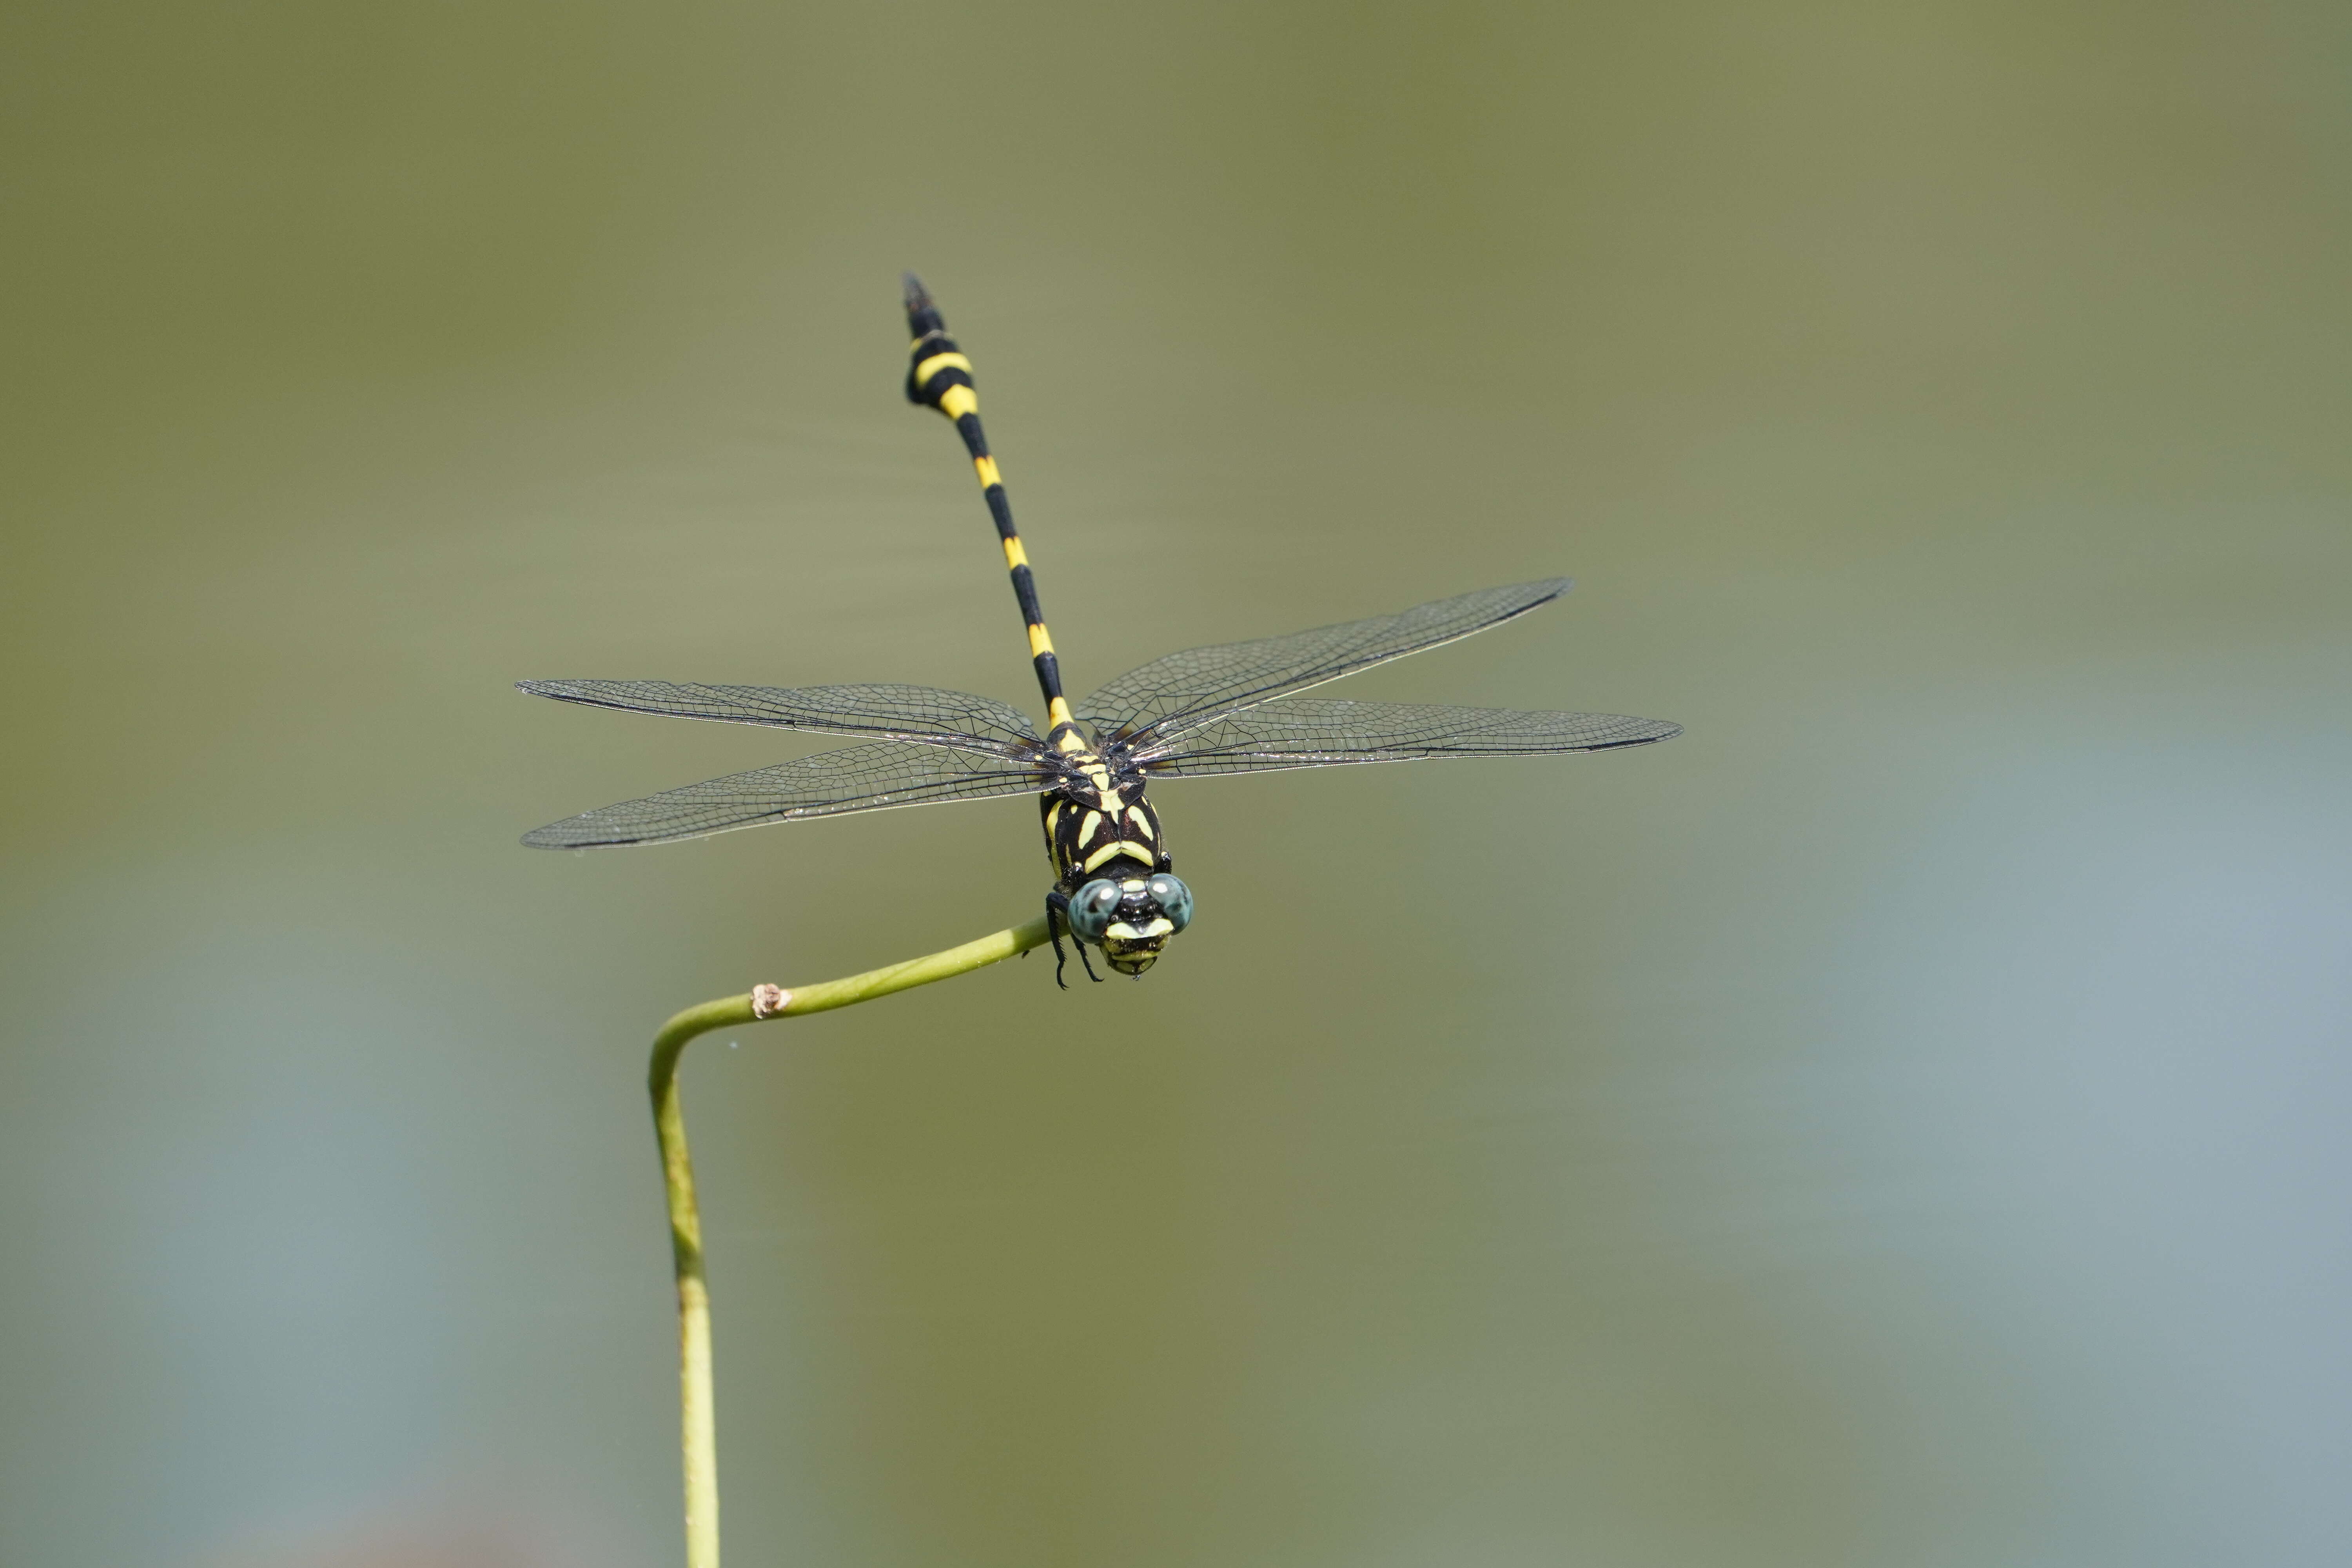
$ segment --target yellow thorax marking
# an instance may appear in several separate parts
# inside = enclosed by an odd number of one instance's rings
[[[1123,854],[1129,854],[1139,859],[1147,859],[1148,856],[1133,854],[1139,847],[1123,840],[1116,840],[1097,850],[1087,858],[1082,866],[1083,870],[1091,872],[1108,860]]]
[[[1089,809],[1082,819],[1077,834],[1077,842],[1082,845],[1092,837],[1102,818],[1102,814],[1098,811]]]
[[[1140,805],[1129,805],[1127,815],[1146,841],[1153,838],[1152,827]]]

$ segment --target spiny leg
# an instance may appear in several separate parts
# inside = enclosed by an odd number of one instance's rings
[[[1062,930],[1068,927],[1069,897],[1057,888],[1046,893],[1046,915],[1049,935],[1056,958],[1056,984],[1064,990],[1068,988],[1063,977],[1066,961],[1061,943]],[[1069,933],[1072,946],[1076,949],[1083,969],[1091,982],[1101,983],[1101,977],[1093,972],[1085,943],[1071,927]]]
[[[1057,889],[1048,890],[1045,897],[1046,917],[1049,936],[1056,960],[1055,982],[1058,987],[1066,991],[1067,985],[1064,978],[1066,958],[1062,946],[1061,931],[1066,921],[1068,898]],[[1073,931],[1072,941],[1076,941]]]
[[[1048,708],[1048,738],[1063,752],[1085,748],[1062,689],[1057,659],[1044,621],[1031,569],[1013,521],[1003,480],[981,425],[971,362],[947,332],[942,317],[919,279],[910,272],[905,276],[905,305],[912,342],[905,393],[910,402],[935,408],[952,422],[967,447],[996,529],[1026,628],[1034,671]]]

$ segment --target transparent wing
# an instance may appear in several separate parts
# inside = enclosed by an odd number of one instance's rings
[[[1376,703],[1307,699],[1274,702],[1216,721],[1173,742],[1137,755],[1146,773],[1154,776],[1195,776],[1365,763],[1582,752],[1653,743],[1680,734],[1679,724],[1607,713],[1519,711],[1463,706]]]
[[[890,684],[835,685],[793,689],[631,680],[571,679],[518,682],[524,692],[564,701],[646,713],[826,732],[868,735],[1002,756],[1027,755],[1042,742],[1026,716],[1011,705],[984,697],[919,686]]]
[[[1557,598],[1571,585],[1566,578],[1483,590],[1382,616],[1281,637],[1194,648],[1167,656],[1118,677],[1087,698],[1076,710],[1105,742],[1122,742],[1138,753],[1159,747],[1226,716],[1300,689],[1475,634]]]
[[[594,810],[535,829],[521,839],[527,847],[551,848],[600,847],[679,840],[770,823],[927,804],[1043,792],[1052,782],[1043,764],[982,758],[962,751],[878,742],[822,753],[672,790]]]

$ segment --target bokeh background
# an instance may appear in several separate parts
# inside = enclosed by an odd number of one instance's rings
[[[2352,679],[2352,11],[2333,4],[795,5],[12,4],[0,15],[7,212],[0,1095],[0,1561],[27,1568],[599,1568],[677,1560],[672,1299],[641,1070],[651,1029],[678,1005],[920,953],[1029,917],[1045,880],[1031,805],[992,802],[571,858],[516,847],[540,821],[829,743],[534,704],[508,685],[530,675],[937,683],[1034,703],[1013,605],[952,434],[901,401],[898,269],[923,270],[970,350],[1074,689],[1185,644],[1275,633],[1556,572],[1580,585],[1539,617],[1352,683],[1350,695],[1624,710],[1685,722],[1672,746],[1603,757],[1171,784],[1158,797],[1202,917],[1149,979],[1057,993],[1036,958],[848,1013],[711,1037],[687,1062],[713,1263],[730,1555],[803,1564],[2090,1568],[2347,1561]]]

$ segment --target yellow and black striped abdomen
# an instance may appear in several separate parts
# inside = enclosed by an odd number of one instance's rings
[[[912,275],[907,279],[907,310],[913,339],[905,393],[910,401],[935,408],[951,420],[968,449],[997,532],[1026,628],[1033,666],[1048,707],[1049,737],[1066,753],[1084,747],[1062,691],[1057,659],[1044,620],[1030,564],[1015,526],[999,467],[990,451],[978,413],[979,405],[970,361],[946,331],[941,317]]]

